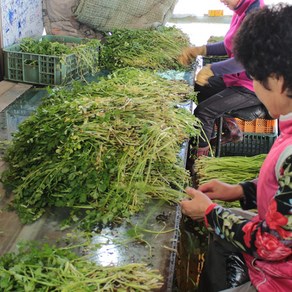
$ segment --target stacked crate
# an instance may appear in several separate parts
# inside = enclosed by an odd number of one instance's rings
[[[221,146],[220,156],[252,156],[254,155],[268,153],[275,140],[278,135],[278,120],[256,119],[251,121],[247,121],[236,118],[236,122],[243,133],[243,139],[241,142],[233,143],[228,143]],[[202,59],[202,65],[210,64],[216,62],[225,60],[229,57],[225,56],[204,56]]]
[[[270,149],[278,135],[278,121],[276,120],[256,119],[252,121],[246,121],[236,118],[236,122],[243,133],[243,141],[236,143],[228,143],[221,146],[221,156],[252,156],[260,154],[268,153]]]

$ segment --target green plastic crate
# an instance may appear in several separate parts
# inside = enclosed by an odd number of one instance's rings
[[[229,143],[221,145],[221,149],[220,156],[252,156],[260,154],[267,154],[269,151],[278,135],[277,133],[265,134],[261,134],[249,133],[243,132],[243,141],[236,143]]]
[[[75,79],[79,79],[81,75],[85,75],[88,71],[87,69],[78,64],[76,56],[72,54],[61,56],[44,55],[38,54],[20,52],[20,47],[19,43],[14,45],[10,46],[3,49],[4,55],[4,79],[7,80],[33,84],[46,85],[59,85],[68,83]],[[46,39],[50,41],[59,42],[67,44],[80,44],[87,41],[86,39],[64,36],[57,36],[47,35],[41,37],[40,40]]]

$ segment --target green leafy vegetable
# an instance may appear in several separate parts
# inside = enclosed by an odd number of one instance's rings
[[[105,42],[101,52],[101,66],[106,69],[113,70],[126,67],[145,68],[156,70],[175,69],[185,69],[178,63],[177,58],[181,53],[183,48],[190,45],[189,37],[179,29],[174,27],[162,27],[156,30],[154,29],[139,30],[119,29],[114,30],[105,37]]]
[[[203,156],[196,160],[195,167],[196,174],[197,176],[198,184],[202,184],[212,179],[217,179],[226,183],[234,184],[255,179],[258,175],[262,164],[267,154],[260,154],[250,157],[242,156],[220,157],[209,157]],[[226,202],[220,201],[220,204],[226,207],[240,207],[239,201],[231,202]]]
[[[81,76],[85,75],[85,73],[96,74],[100,70],[99,65],[99,57],[101,44],[99,40],[92,39],[92,40],[83,39],[79,42],[74,43],[73,41],[65,43],[65,38],[63,43],[60,38],[60,41],[55,40],[51,40],[48,38],[37,39],[33,38],[22,38],[20,45],[20,52],[49,56],[60,57],[60,62],[66,64],[68,56],[73,55],[75,56],[75,62],[77,62],[77,67]],[[37,61],[33,57],[32,60],[26,60],[27,63],[37,65]],[[74,58],[70,58],[70,62],[73,62]]]
[[[258,176],[260,168],[267,154],[260,154],[250,157],[243,156],[221,157],[209,157],[203,156],[198,159],[195,164],[195,169],[199,183],[199,185],[212,179],[217,179],[222,181],[226,183],[230,183],[232,184],[255,179]]]
[[[151,270],[144,264],[135,264],[135,263],[117,267],[113,266],[102,267],[98,266],[87,257],[81,257],[66,248],[59,248],[45,244],[42,245],[34,242],[26,242],[21,244],[18,253],[8,253],[0,258],[0,290],[8,292],[21,291],[31,292],[38,291],[58,291],[62,292],[69,291],[98,291],[102,292],[111,291],[152,291],[162,286],[162,277],[157,270]]]
[[[176,105],[189,98],[190,87],[182,82],[166,80],[151,72],[128,68],[119,70],[107,77],[87,85],[78,82],[70,89],[64,87],[51,92],[49,99],[31,116],[22,123],[5,155],[5,159],[9,164],[9,168],[3,174],[1,179],[4,185],[12,187],[15,197],[14,206],[23,222],[32,222],[42,215],[47,207],[55,206],[73,208],[72,218],[80,211],[87,213],[84,223],[90,228],[100,222],[106,223],[128,217],[142,209],[145,203],[151,198],[160,198],[169,202],[177,202],[182,195],[182,191],[189,182],[190,177],[178,155],[182,144],[192,136],[200,135],[200,124],[190,111]]]

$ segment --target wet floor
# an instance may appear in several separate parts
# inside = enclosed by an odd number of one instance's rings
[[[0,84],[0,146],[0,172],[2,173],[6,167],[5,163],[2,158],[3,154],[13,135],[18,130],[18,125],[34,111],[40,103],[45,93],[44,89],[38,89],[28,84],[16,83],[6,81],[2,81]],[[20,238],[25,239],[33,238],[34,237],[32,233],[36,233],[38,229],[36,225],[40,225],[40,222],[28,227],[23,226],[19,220],[18,216],[13,212],[8,211],[7,207],[13,198],[12,194],[1,185],[0,186],[0,255],[16,249],[16,244]]]

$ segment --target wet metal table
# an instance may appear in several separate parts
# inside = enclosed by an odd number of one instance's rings
[[[181,214],[179,207],[176,205],[171,205],[159,200],[153,200],[146,205],[144,210],[120,226],[103,228],[100,233],[98,233],[92,238],[93,243],[98,243],[101,247],[94,252],[92,256],[93,260],[98,264],[103,265],[119,265],[136,262],[141,263],[147,263],[151,268],[158,269],[164,278],[164,285],[159,291],[172,291],[172,287],[175,274],[175,268],[177,247],[179,235],[179,225]],[[60,239],[66,236],[68,230],[61,230],[60,225],[64,217],[68,215],[68,210],[62,209],[53,209],[33,224],[27,225],[21,224],[16,213],[7,211],[6,208],[10,201],[12,196],[11,194],[6,194],[5,190],[1,186],[0,205],[1,210],[0,215],[0,255],[17,250],[17,243],[21,241],[30,240],[36,240],[55,244]],[[1,110],[1,140],[10,140],[13,132],[17,131],[17,126],[34,111],[46,95],[46,90],[25,85],[22,89],[20,97],[15,100],[8,100]],[[187,142],[182,145],[180,155],[184,164],[186,164],[188,145]],[[9,96],[9,86],[14,87],[14,85],[4,83],[7,88],[6,96]],[[0,167],[0,171],[5,170],[5,163],[1,160]],[[191,109],[192,103],[187,101],[183,106]]]

